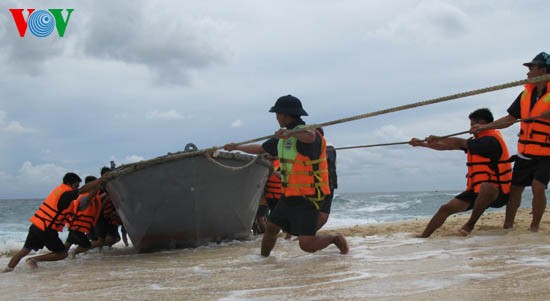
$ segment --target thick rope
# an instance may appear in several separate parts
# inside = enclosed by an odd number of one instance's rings
[[[344,147],[340,147],[334,149],[336,150],[345,150],[349,149],[366,148],[372,147],[387,146],[396,145],[409,144],[409,141],[404,141],[400,142],[385,143],[377,144],[363,145]],[[442,139],[447,138],[464,134],[469,133],[469,131],[463,131],[461,132],[460,132],[443,136],[437,136]],[[423,139],[419,141],[421,142],[425,142],[426,140],[427,139]]]
[[[290,133],[294,133],[307,130],[311,128],[327,127],[328,126],[352,121],[390,113],[408,109],[437,103],[471,96],[480,94],[509,88],[522,85],[528,83],[534,84],[535,83],[550,81],[550,73],[542,76],[512,82],[475,90],[427,100],[386,109],[364,114],[353,116],[319,124],[310,125],[304,128],[291,130]],[[179,152],[156,158],[131,164],[120,166],[125,171],[114,171],[109,174],[109,179],[111,179],[124,173],[124,174],[158,164],[169,161],[210,153],[222,148],[218,146],[189,152]],[[234,144],[238,145],[249,144],[255,142],[266,140],[274,137],[274,135],[265,136],[236,143]]]
[[[325,127],[371,117],[409,109],[447,101],[476,95],[494,91],[501,90],[530,83],[531,84],[542,82],[550,81],[550,74],[546,74],[542,76],[507,83],[469,91],[432,99],[422,101],[405,105],[390,108],[368,113],[353,116],[323,123],[317,124],[312,124],[300,129],[292,130],[291,133],[293,133],[307,130],[309,128],[314,128]],[[240,142],[234,144],[238,145],[247,144],[265,140],[275,137],[271,135]]]

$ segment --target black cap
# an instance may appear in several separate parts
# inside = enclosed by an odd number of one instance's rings
[[[307,112],[302,108],[301,101],[297,98],[291,95],[288,95],[280,97],[275,104],[268,112],[282,113],[290,115],[304,116],[308,116]]]
[[[524,63],[523,65],[529,67],[533,65],[543,65],[550,66],[550,56],[549,54],[545,52],[542,52],[535,56],[531,62]]]

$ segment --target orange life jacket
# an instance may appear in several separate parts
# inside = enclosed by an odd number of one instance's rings
[[[467,190],[472,190],[477,193],[480,189],[480,185],[485,182],[489,182],[498,185],[505,194],[508,194],[510,190],[512,175],[512,165],[509,160],[510,156],[507,147],[501,134],[498,130],[487,130],[481,132],[476,139],[487,136],[491,136],[496,138],[501,148],[502,152],[501,156],[498,161],[492,161],[488,158],[477,154],[472,154],[468,149],[467,156],[467,164],[468,168],[467,183]]]
[[[280,139],[278,143],[278,155],[281,165],[281,177],[283,194],[288,197],[299,196],[305,197],[312,201],[318,208],[317,202],[323,200],[325,196],[330,194],[326,153],[326,141],[320,133],[316,131],[322,142],[320,152],[320,157],[315,160],[298,152],[297,147],[298,138],[292,137],[285,139]],[[296,129],[306,126],[300,125]]]
[[[526,155],[539,156],[550,156],[550,120],[539,118],[532,120],[522,121],[520,134],[518,142],[518,153]],[[547,93],[540,98],[531,109],[531,99],[533,91],[537,86],[533,84],[526,84],[520,101],[521,107],[521,117],[522,119],[539,116],[544,112],[550,109],[550,81],[547,84]]]
[[[280,161],[278,160],[274,160],[273,163],[274,171],[273,175],[272,173],[267,180],[264,191],[264,198],[269,199],[280,199],[282,194],[282,185],[281,178],[275,174],[275,172],[280,170]]]
[[[58,204],[61,197],[63,193],[74,190],[73,188],[66,184],[61,184],[52,191],[44,201],[35,213],[30,219],[31,223],[43,231],[50,229],[60,232],[63,230],[64,225],[66,221],[66,215],[69,211],[66,209],[61,212],[58,211]]]
[[[111,199],[107,194],[106,196],[106,200],[103,207],[103,215],[109,224],[117,226],[122,224],[120,218],[117,213],[113,203]]]
[[[79,231],[87,234],[91,232],[91,230],[96,224],[98,219],[101,212],[101,201],[99,197],[99,192],[88,201],[88,206],[83,210],[79,210],[80,203],[84,198],[89,196],[89,193],[81,194],[75,202],[73,202],[73,216],[70,223],[69,229],[75,231]]]

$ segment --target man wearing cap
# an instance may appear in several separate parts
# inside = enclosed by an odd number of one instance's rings
[[[518,156],[514,164],[510,194],[505,216],[504,229],[513,227],[515,216],[521,201],[521,196],[525,187],[530,185],[533,193],[532,208],[532,221],[529,229],[534,232],[538,231],[540,222],[546,207],[546,198],[545,191],[550,180],[550,81],[533,84],[526,84],[523,92],[519,95],[508,109],[508,115],[488,124],[471,127],[473,133],[492,128],[500,129],[508,127],[518,120],[522,118],[517,150]],[[533,78],[550,73],[550,54],[541,51],[531,62],[522,64],[529,68],[527,78]]]
[[[223,149],[231,151],[236,150],[258,154],[266,152],[279,158],[281,163],[281,176],[283,195],[271,214],[262,240],[261,255],[267,257],[274,247],[281,229],[298,237],[300,248],[307,252],[315,252],[325,248],[331,244],[335,244],[342,254],[348,254],[349,246],[343,235],[339,233],[332,235],[327,234],[316,235],[319,216],[319,202],[330,193],[326,155],[326,142],[322,135],[314,129],[307,128],[300,116],[308,116],[307,112],[303,108],[299,99],[291,95],[280,97],[269,111],[276,113],[276,118],[281,128],[275,134],[275,138],[270,139],[262,144],[244,145],[226,144]]]

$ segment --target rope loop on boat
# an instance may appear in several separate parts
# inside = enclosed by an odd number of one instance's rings
[[[212,157],[213,152],[205,152],[204,155],[206,159],[215,164],[223,168],[228,169],[233,171],[237,171],[245,169],[251,166],[259,160],[260,156],[257,156],[245,165],[236,167],[226,165],[216,160]]]

